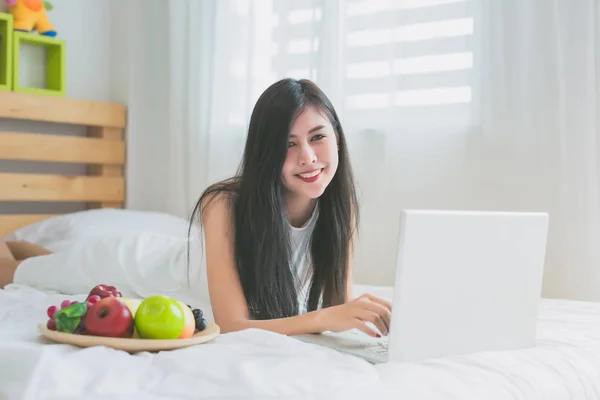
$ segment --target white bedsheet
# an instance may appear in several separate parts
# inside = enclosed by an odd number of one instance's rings
[[[44,292],[25,286],[13,285],[0,292],[0,399],[187,399],[210,398],[247,399],[337,399],[362,398],[367,395],[382,399],[474,399],[509,400],[564,399],[591,400],[600,399],[600,304],[550,300],[543,300],[540,311],[539,338],[536,348],[526,351],[480,354],[412,364],[383,364],[375,366],[357,358],[266,331],[252,330],[222,335],[212,342],[191,348],[155,354],[145,353],[133,355],[102,347],[83,349],[52,343],[40,337],[36,330],[36,323],[46,320],[46,307],[67,298],[80,300],[82,296],[63,296]],[[357,287],[357,293],[367,290],[388,298],[392,292],[387,288]]]

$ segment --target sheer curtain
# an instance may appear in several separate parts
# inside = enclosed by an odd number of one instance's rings
[[[538,209],[550,212],[550,228],[544,287],[547,296],[600,301],[600,254],[597,246],[600,241],[600,166],[598,85],[600,38],[600,18],[598,2],[594,0],[567,2],[557,0],[497,1],[487,0],[482,2],[482,122],[480,131],[473,141],[473,150],[469,164],[473,179],[470,186],[477,206],[489,208]]]
[[[598,11],[594,0],[582,0],[573,5],[557,0],[211,0],[147,1],[127,4],[131,18],[116,17],[123,24],[138,21],[140,31],[150,25],[159,31],[148,38],[141,35],[125,47],[131,73],[128,96],[136,111],[130,119],[130,134],[138,142],[148,138],[151,147],[131,147],[130,207],[159,209],[186,217],[205,185],[233,174],[242,154],[248,120],[256,99],[266,87],[281,77],[312,78],[332,99],[347,134],[362,205],[361,237],[355,260],[355,279],[361,283],[392,284],[400,210],[405,207],[548,211],[552,215],[544,295],[600,300],[599,256],[596,249],[599,221],[596,73]],[[162,179],[146,185],[139,178],[153,173]],[[150,63],[142,54],[154,54]]]
[[[332,100],[341,118],[350,146],[362,204],[363,221],[360,244],[356,256],[356,276],[358,280],[385,283],[393,279],[399,212],[403,206],[459,206],[462,196],[460,185],[464,137],[474,128],[476,115],[472,99],[476,96],[473,51],[474,37],[473,4],[466,1],[431,0],[427,1],[335,1],[228,0],[204,3],[204,11],[212,14],[212,56],[202,60],[200,70],[211,71],[201,88],[210,92],[208,121],[204,121],[206,184],[234,173],[242,154],[248,121],[257,97],[273,82],[284,77],[307,78],[314,80]],[[181,175],[174,174],[173,182]]]

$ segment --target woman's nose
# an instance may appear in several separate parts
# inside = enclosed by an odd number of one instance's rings
[[[301,147],[301,150],[299,156],[299,164],[302,165],[308,164],[316,162],[317,158],[315,153],[313,149],[310,145],[305,145]]]

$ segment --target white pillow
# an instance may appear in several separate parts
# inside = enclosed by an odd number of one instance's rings
[[[68,246],[74,241],[91,236],[149,232],[162,234],[180,238],[187,238],[189,221],[166,213],[158,212],[107,208],[81,211],[57,216],[31,224],[13,231],[4,239],[9,240],[22,240],[38,244],[51,250],[56,251],[59,247]],[[197,236],[196,232],[192,230],[190,235]]]
[[[159,233],[147,232],[123,233],[81,238],[66,249],[49,255],[29,258],[20,265],[15,274],[14,283],[34,287],[40,290],[57,292],[75,295],[88,293],[91,288],[99,284],[105,284],[117,287],[124,297],[144,298],[156,294],[162,294],[170,296],[191,305],[209,300],[205,266],[201,243],[198,239],[189,242],[185,239]]]

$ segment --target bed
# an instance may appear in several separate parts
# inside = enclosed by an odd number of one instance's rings
[[[32,133],[7,132],[0,128],[0,160],[85,165],[87,174],[80,176],[66,176],[38,173],[0,173],[0,202],[86,202],[86,209],[99,208],[121,208],[125,200],[125,180],[124,176],[125,152],[124,132],[126,119],[126,107],[118,104],[39,96],[12,92],[0,92],[0,119],[25,121],[33,123],[73,125],[83,127],[88,132],[86,137]],[[54,216],[46,213],[0,215],[0,238],[18,228]]]
[[[54,304],[65,298],[81,299],[82,296],[65,296],[45,292],[26,286],[14,286],[0,292],[0,399],[178,399],[218,398],[237,399],[352,399],[356,398],[399,399],[569,400],[600,400],[600,305],[545,299],[540,310],[539,335],[536,347],[531,350],[473,355],[411,364],[382,364],[374,366],[360,359],[269,332],[252,330],[222,335],[211,342],[191,348],[154,354],[144,353],[132,355],[102,347],[83,349],[52,343],[38,336],[34,325],[44,317],[47,304]],[[392,296],[391,288],[357,286],[356,290],[373,292],[387,298]]]
[[[18,283],[0,290],[0,399],[187,399],[210,398],[243,399],[349,399],[370,397],[381,399],[600,400],[600,304],[564,300],[542,299],[540,306],[536,346],[529,350],[484,353],[413,363],[372,365],[362,359],[266,331],[254,330],[225,334],[206,344],[170,352],[129,354],[103,347],[81,349],[48,341],[38,334],[35,324],[45,320],[47,306],[68,299],[82,300],[87,293],[73,289],[67,294],[30,284]],[[77,243],[92,235],[109,236],[125,229],[159,233],[171,237],[183,237],[188,222],[169,215],[124,209],[125,123],[126,109],[120,105],[0,93],[0,118],[7,118],[75,124],[89,126],[90,138],[69,138],[0,132],[0,159],[85,163],[88,167],[86,177],[19,174],[0,174],[0,192],[0,201],[87,202],[86,210],[61,215],[36,213],[0,215],[0,237],[29,240],[57,249],[65,243]],[[355,295],[366,291],[391,300],[393,288],[356,285]],[[210,318],[209,304],[200,304]]]

